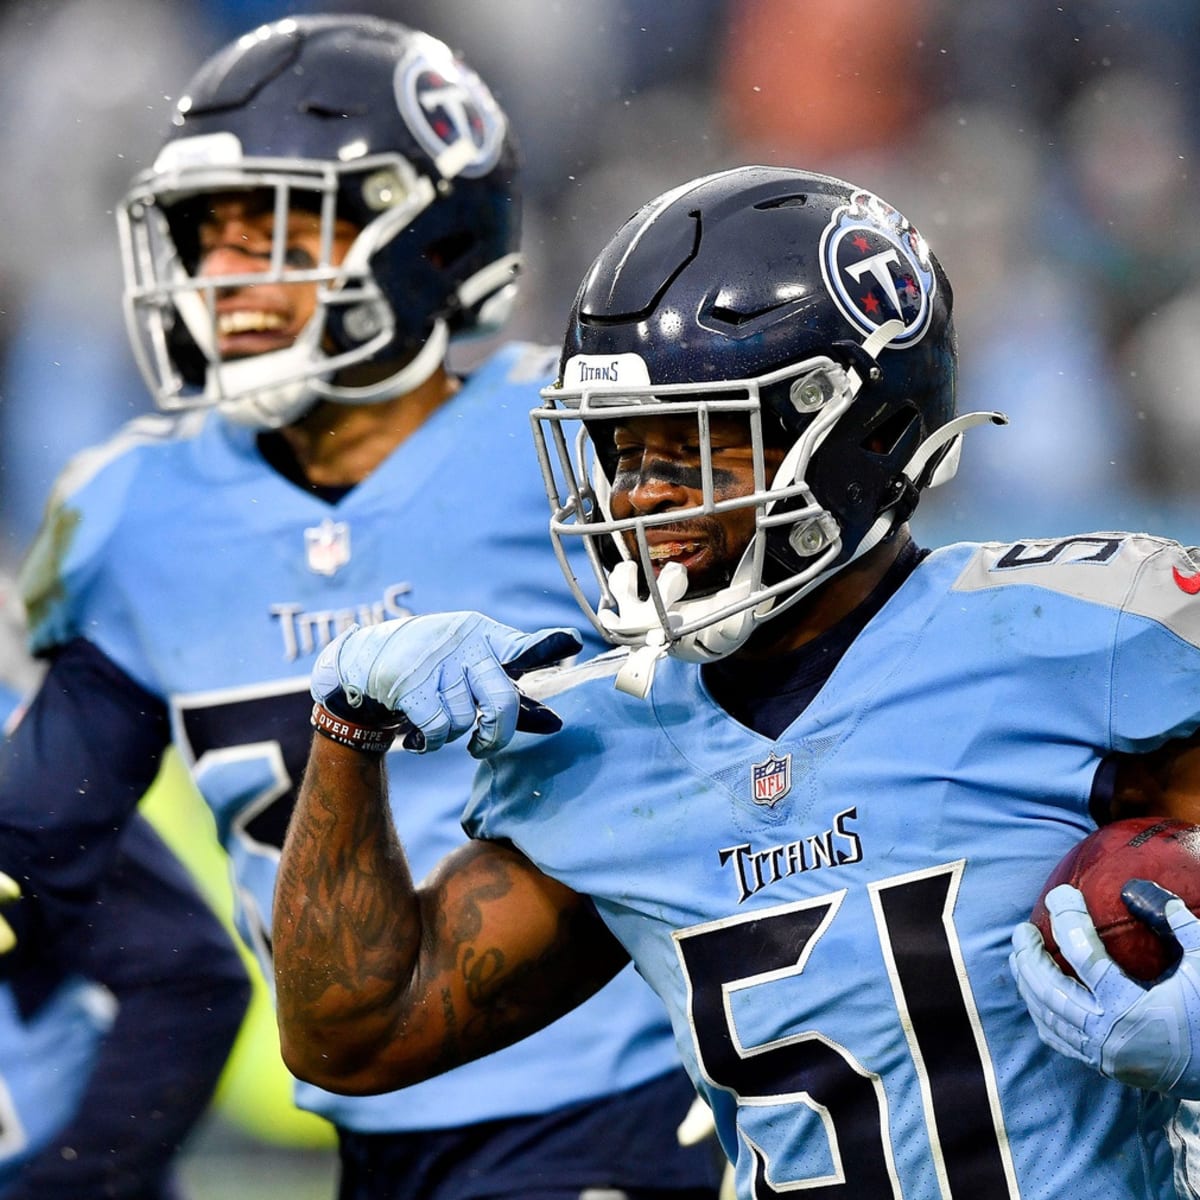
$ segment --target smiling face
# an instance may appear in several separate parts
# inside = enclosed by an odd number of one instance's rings
[[[612,517],[617,520],[651,516],[666,516],[674,511],[700,507],[704,502],[702,475],[703,453],[696,418],[678,415],[656,415],[630,419],[614,424],[612,451],[615,463],[609,502]],[[688,597],[703,595],[728,583],[755,530],[755,508],[748,505],[647,526],[646,536],[656,576],[668,562],[676,562],[688,569]],[[714,504],[754,493],[754,456],[747,419],[738,415],[712,416],[709,434]],[[782,448],[766,448],[764,457],[768,483],[783,457]],[[635,560],[638,556],[635,534],[625,532],[626,548]]]
[[[234,360],[291,346],[317,308],[317,282],[295,283],[270,279],[251,285],[240,283],[219,289],[215,300],[217,347],[222,358]],[[199,259],[198,274],[207,279],[268,273],[276,234],[272,192],[264,189],[242,193],[228,193],[213,197],[205,207],[198,226]],[[318,213],[295,207],[288,213],[283,266],[291,271],[313,270],[322,262],[321,221]],[[334,266],[342,261],[359,231],[351,222],[339,218],[335,225],[329,260]]]

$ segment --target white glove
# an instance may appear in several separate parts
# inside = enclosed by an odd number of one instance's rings
[[[1040,934],[1030,922],[1015,928],[1009,966],[1044,1043],[1121,1083],[1182,1098],[1200,1099],[1200,937],[1200,922],[1172,892],[1146,880],[1131,880],[1121,893],[1133,913],[1179,943],[1183,955],[1174,968],[1153,984],[1143,985],[1124,974],[1102,945],[1079,889],[1063,884],[1049,891],[1045,900],[1060,953],[1079,976],[1080,983],[1063,973],[1045,949]]]
[[[578,653],[583,643],[575,630],[564,628],[543,629],[530,635],[470,611],[406,618],[346,631],[324,648],[312,672],[312,695],[330,712],[358,725],[401,732],[403,748],[423,753],[434,750],[474,729],[467,750],[477,758],[505,746],[518,726],[534,732],[554,732],[562,723],[553,711],[521,695],[513,681],[526,671]]]

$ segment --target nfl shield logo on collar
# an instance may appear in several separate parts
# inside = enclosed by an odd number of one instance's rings
[[[773,751],[766,761],[751,765],[752,798],[755,804],[773,808],[791,789],[791,753],[779,758]]]
[[[318,526],[306,528],[304,532],[307,563],[309,569],[318,574],[332,576],[350,560],[350,536],[348,524],[344,522],[335,522],[327,517]]]

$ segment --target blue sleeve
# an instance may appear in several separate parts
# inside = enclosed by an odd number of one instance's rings
[[[1128,753],[1147,753],[1171,739],[1191,737],[1200,725],[1200,601],[1187,584],[1198,571],[1191,552],[1176,543],[1142,538],[1148,545],[1124,600],[1114,645],[1111,678],[1113,748]]]
[[[43,1150],[26,1164],[4,1200],[73,1200],[94,1196],[148,1200],[163,1200],[175,1194],[170,1178],[170,1162],[208,1105],[249,1001],[249,981],[232,941],[183,868],[142,817],[137,817],[121,840],[118,857],[86,922],[86,935],[80,941],[80,971],[109,988],[119,1003],[116,1019],[102,1046],[77,1114]]]
[[[18,935],[18,952],[5,958],[20,959],[24,947],[44,939],[67,945],[64,932],[81,921],[115,858],[119,836],[157,772],[171,732],[165,704],[134,681],[87,640],[76,639],[61,647],[23,717],[0,748],[0,868],[19,881],[25,895],[8,913]]]

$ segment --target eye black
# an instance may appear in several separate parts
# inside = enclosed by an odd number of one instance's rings
[[[308,251],[300,247],[288,247],[285,253],[285,261],[288,266],[300,269],[312,268],[316,266],[316,260]]]

